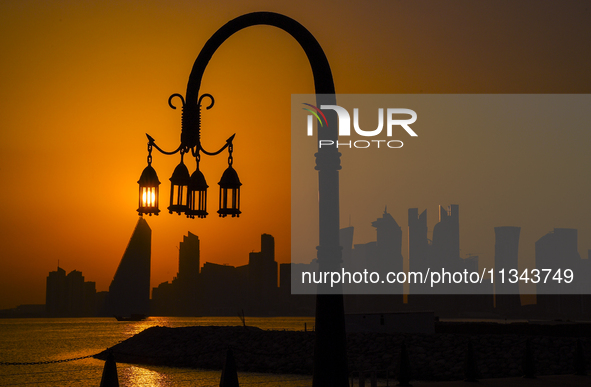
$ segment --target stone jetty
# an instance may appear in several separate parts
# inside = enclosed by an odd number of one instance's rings
[[[412,379],[418,380],[463,380],[467,347],[470,339],[480,379],[521,376],[526,342],[529,337],[535,362],[535,368],[538,375],[571,374],[575,372],[574,359],[578,339],[582,344],[588,367],[591,356],[591,329],[589,325],[580,326],[542,327],[525,324],[511,328],[500,324],[443,324],[438,326],[435,334],[408,334],[350,333],[347,337],[349,372],[376,370],[382,376],[389,370],[391,376],[398,366],[401,344],[405,343],[411,366]],[[148,365],[210,369],[221,370],[227,349],[232,347],[238,371],[294,374],[312,374],[313,367],[314,332],[290,331],[268,331],[252,327],[233,327],[200,326],[178,328],[152,327],[112,347],[117,362]],[[106,351],[96,356],[105,360]]]

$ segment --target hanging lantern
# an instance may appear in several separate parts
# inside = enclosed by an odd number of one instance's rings
[[[239,217],[240,213],[240,186],[242,185],[236,172],[230,164],[229,166],[224,172],[219,183],[220,187],[219,202],[219,208],[218,213],[220,217],[225,217],[230,214],[233,217]]]
[[[173,109],[177,108],[171,102],[174,97],[180,98],[183,105],[181,128],[181,143],[175,151],[166,151],[160,148],[152,137],[147,134],[148,142],[148,166],[144,171],[140,180],[140,202],[138,210],[139,214],[150,213],[158,214],[158,190],[159,182],[155,171],[151,166],[151,154],[153,146],[164,155],[172,155],[180,152],[181,158],[170,179],[171,184],[169,213],[185,214],[189,218],[204,218],[208,215],[207,208],[207,191],[209,187],[199,166],[201,152],[213,157],[228,148],[228,167],[223,174],[219,183],[220,188],[218,213],[220,217],[232,216],[237,218],[241,214],[240,207],[240,180],[232,165],[233,141],[235,134],[228,138],[225,145],[215,152],[208,152],[201,146],[200,135],[201,113],[201,102],[204,97],[211,99],[211,104],[205,108],[210,109],[214,103],[213,96],[204,93],[199,99],[197,104],[186,105],[184,97],[179,94],[174,94],[169,97],[168,103]],[[191,176],[182,158],[189,152],[196,158],[197,168]]]
[[[188,202],[188,195],[190,180],[190,176],[187,167],[185,166],[181,154],[181,161],[174,171],[170,179],[171,183],[171,187],[170,206],[168,207],[169,213],[177,212],[179,215],[185,212],[189,209]]]
[[[139,206],[137,210],[140,215],[147,214],[151,215],[153,214],[158,215],[160,211],[159,208],[159,188],[160,182],[154,169],[149,163],[148,165],[143,171],[138,181],[139,187]]]
[[[191,175],[189,189],[189,209],[186,211],[187,217],[193,218],[196,216],[200,218],[205,218],[208,214],[206,210],[207,194],[207,190],[208,186],[203,174],[199,169],[199,164],[197,164],[197,168],[193,174]]]

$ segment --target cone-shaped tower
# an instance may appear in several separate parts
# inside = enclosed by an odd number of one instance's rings
[[[147,223],[143,218],[139,218],[134,231],[109,288],[109,297],[108,295],[110,313],[114,315],[129,316],[133,314],[149,314],[150,280],[151,250],[151,230]]]

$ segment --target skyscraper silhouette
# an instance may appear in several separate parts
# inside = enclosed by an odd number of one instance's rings
[[[561,274],[566,269],[571,269],[575,273],[579,272],[578,268],[580,265],[580,256],[578,252],[578,229],[556,228],[553,231],[540,238],[535,244],[535,252],[536,268],[539,270],[551,269],[550,279],[544,283],[537,283],[537,303],[539,308],[546,313],[555,316],[571,316],[580,313],[581,305],[581,296],[564,296],[562,288],[563,284],[551,279],[560,270]]]
[[[245,291],[248,273],[248,266],[244,265],[239,267],[218,264],[209,262],[205,262],[201,270],[201,291],[198,297],[202,298],[202,309],[205,314],[214,316],[231,315],[236,316],[237,313],[243,309],[250,310],[245,305],[247,296]]]
[[[200,268],[200,242],[198,236],[190,232],[189,231],[187,236],[183,236],[183,240],[179,246],[179,269],[177,277],[180,280],[196,281],[198,277]]]
[[[179,246],[179,270],[177,276],[173,281],[175,296],[172,301],[176,306],[176,314],[181,315],[198,315],[202,301],[202,296],[197,296],[202,293],[200,275],[200,241],[197,235],[188,232],[188,236],[183,236],[183,239]]]
[[[150,277],[151,255],[151,229],[145,220],[140,217],[137,223],[127,247],[118,267],[113,280],[110,285],[108,300],[110,314],[117,315],[127,316],[133,314],[148,314],[150,303]]]
[[[50,272],[46,281],[46,312],[49,317],[53,317],[64,316],[67,311],[67,294],[66,271],[58,266],[56,271]]]
[[[427,210],[424,210],[419,216],[417,208],[410,208],[408,211],[408,244],[409,266],[409,271],[417,271],[426,272],[428,267],[430,266],[429,255],[429,242],[427,234],[428,230],[427,223]]]
[[[97,312],[96,297],[96,283],[85,281],[81,271],[73,270],[66,276],[66,271],[58,266],[57,270],[49,273],[46,282],[46,315],[49,317],[84,317],[95,316]]]
[[[377,267],[381,269],[386,269],[386,271],[399,272],[403,270],[403,259],[401,251],[402,245],[402,230],[390,213],[388,213],[386,208],[382,216],[372,223],[372,226],[376,228],[377,240],[376,253]]]
[[[439,209],[439,222],[433,227],[433,241],[432,245],[433,253],[435,258],[433,264],[439,269],[444,268],[449,271],[455,271],[459,269],[458,265],[460,256],[459,213],[459,205],[450,205],[446,211],[440,204]]]
[[[430,242],[428,238],[427,213],[426,209],[419,215],[417,208],[410,208],[408,211],[408,249],[409,271],[425,273],[433,266]],[[409,293],[408,302],[413,307],[418,309],[429,308],[431,298],[425,294],[432,291],[427,284],[418,283],[409,285]]]
[[[389,272],[398,273],[403,271],[403,259],[401,251],[402,245],[402,230],[393,217],[387,211],[387,206],[382,215],[382,217],[371,223],[376,229],[376,240],[375,249],[372,256],[368,256],[369,260],[368,269],[380,272],[380,276],[384,279]],[[376,305],[376,310],[385,310],[389,306],[400,308],[403,302],[403,285],[399,283],[388,284],[384,283],[372,285],[383,288],[379,291],[383,294],[391,294],[388,296],[377,296],[372,300]]]
[[[274,237],[268,234],[261,234],[261,252],[252,252],[249,254],[248,275],[248,285],[251,303],[250,308],[257,313],[263,313],[263,310],[267,309],[269,305],[273,305],[276,301],[278,296],[278,265],[274,258]]]

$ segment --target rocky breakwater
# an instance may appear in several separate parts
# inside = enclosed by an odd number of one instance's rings
[[[312,356],[314,345],[314,335],[309,332],[289,331],[266,331],[253,327],[196,326],[179,328],[153,327],[145,330],[111,348],[117,362],[136,364],[209,369],[221,370],[224,363],[227,349],[232,348],[239,372],[252,372],[310,374],[312,369]],[[96,357],[106,359],[106,351]]]
[[[431,335],[403,334],[349,333],[347,338],[349,372],[376,371],[383,376],[388,369],[391,376],[397,369],[402,342],[407,346],[413,380],[463,380],[468,340],[472,342],[480,378],[521,376],[526,339],[530,340],[534,355],[537,375],[574,373],[574,360],[577,337],[559,336],[534,336],[521,334],[449,333],[436,333]],[[239,372],[311,374],[313,369],[314,332],[278,331],[266,331],[251,327],[194,327],[178,328],[152,327],[112,347],[117,362],[137,364],[210,369],[220,370],[224,363],[226,349],[232,347]],[[580,339],[585,349],[585,359],[591,359],[591,341],[587,336]],[[106,351],[96,357],[106,359]]]

